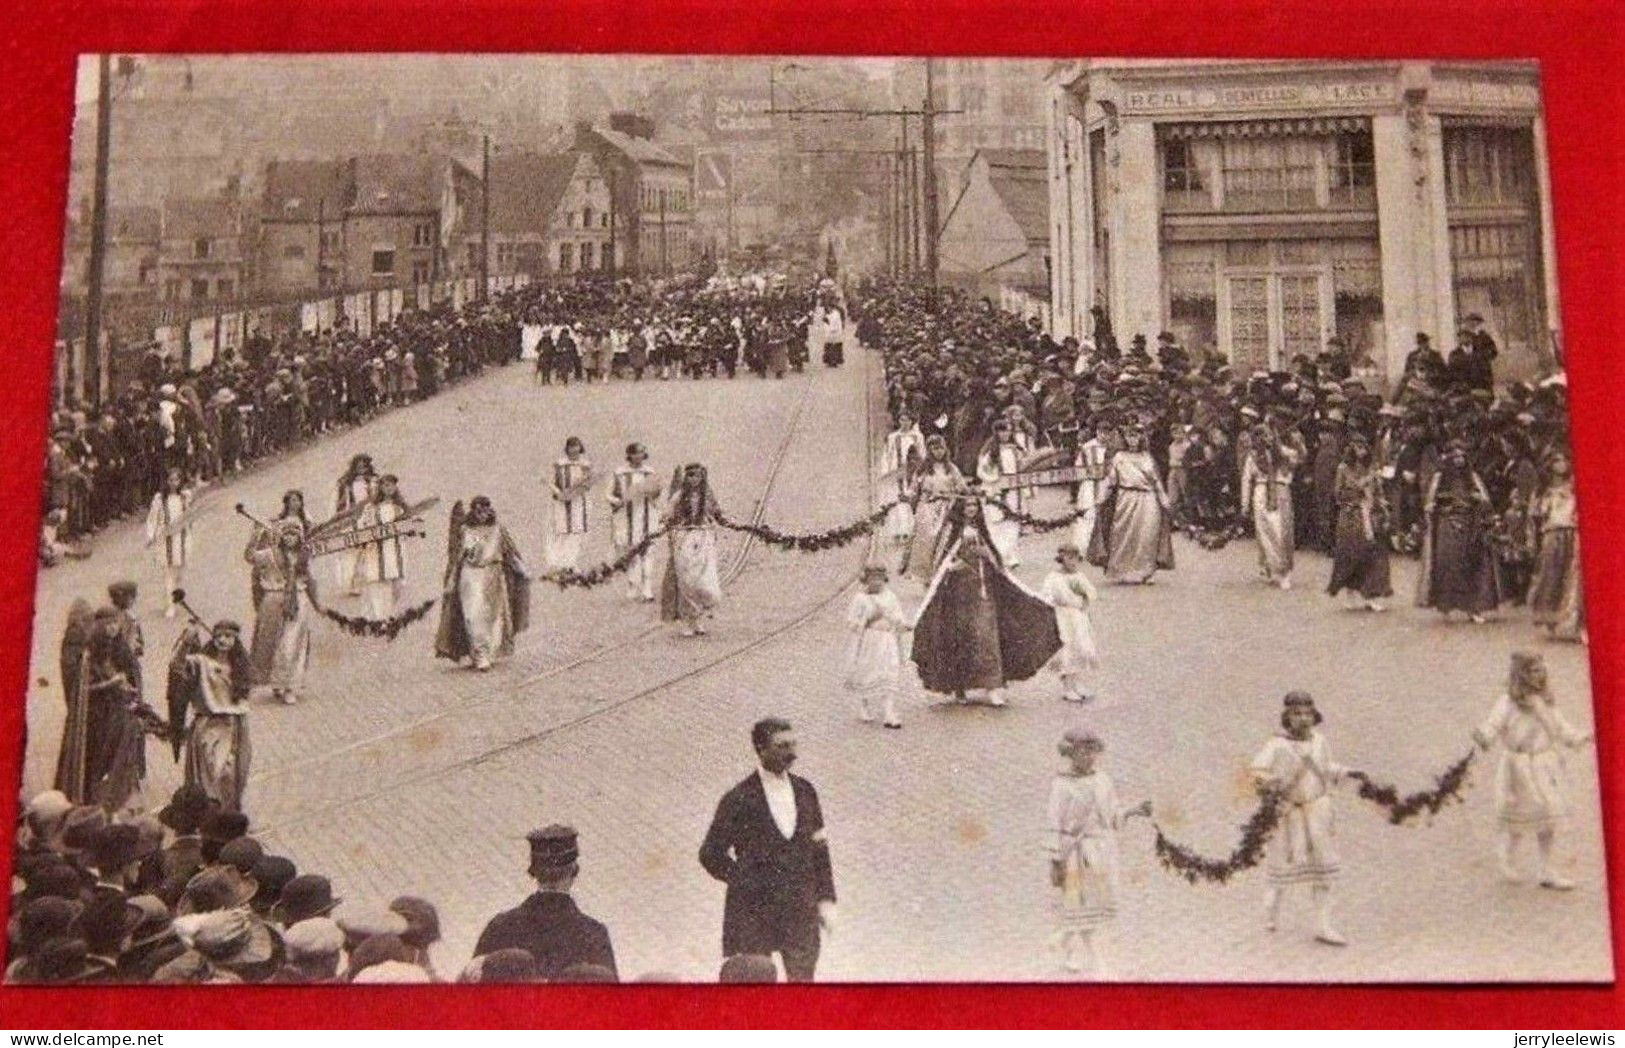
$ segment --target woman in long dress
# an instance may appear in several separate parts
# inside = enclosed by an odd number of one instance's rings
[[[576,569],[588,530],[588,491],[593,479],[593,468],[585,453],[584,443],[578,437],[572,436],[565,441],[563,456],[554,463],[550,494],[552,502],[550,528],[546,550],[548,568],[555,571]]]
[[[1241,489],[1243,515],[1251,515],[1257,540],[1260,570],[1267,582],[1284,590],[1291,588],[1296,527],[1292,491],[1295,472],[1304,455],[1303,439],[1295,433],[1281,433],[1272,421],[1254,429],[1242,468]]]
[[[498,523],[491,501],[482,495],[471,500],[466,518],[459,502],[453,509],[440,623],[436,639],[435,656],[457,661],[468,657],[474,670],[490,671],[496,659],[512,654],[515,636],[529,626],[529,573],[509,533]]]
[[[1088,548],[1088,562],[1105,569],[1106,580],[1113,583],[1148,584],[1158,570],[1172,570],[1174,563],[1167,495],[1153,458],[1147,450],[1144,428],[1136,424],[1123,429],[1124,448],[1112,457],[1101,490],[1102,502]]]
[[[720,602],[721,594],[714,523],[720,518],[720,508],[709,487],[705,466],[691,462],[673,477],[672,492],[663,518],[668,522],[670,555],[662,584],[661,617],[663,621],[684,623],[683,636],[704,635],[704,620]]]
[[[926,592],[915,625],[911,656],[925,689],[965,703],[972,692],[984,692],[989,706],[1004,707],[1006,685],[1032,678],[1062,647],[1055,609],[1017,580],[1002,563],[989,535],[978,498],[961,497],[945,526],[945,548],[939,565]]]
[[[1380,480],[1374,470],[1368,444],[1355,438],[1347,444],[1335,480],[1335,497],[1337,512],[1335,520],[1332,570],[1327,592],[1334,597],[1345,590],[1362,599],[1366,608],[1375,612],[1384,611],[1382,599],[1392,596],[1388,552],[1377,536],[1384,533]]]
[[[1129,809],[1120,804],[1112,778],[1096,766],[1105,745],[1093,734],[1076,728],[1065,733],[1058,749],[1070,764],[1052,783],[1048,806],[1047,829],[1051,887],[1055,890],[1056,945],[1062,950],[1064,968],[1103,977],[1110,973],[1096,949],[1098,935],[1116,916],[1120,885],[1117,833],[1128,818],[1152,815],[1149,800]]]
[[[200,624],[187,628],[177,641],[169,665],[167,701],[171,742],[177,759],[184,753],[184,782],[199,789],[210,801],[228,811],[242,811],[252,758],[248,719],[248,698],[254,675],[250,659],[241,642],[239,624],[222,618],[207,632]]]
[[[304,534],[297,522],[288,521],[257,531],[243,554],[258,578],[262,596],[256,614],[250,651],[255,685],[271,687],[273,698],[290,705],[297,702],[302,691],[310,658],[312,605],[314,593],[308,557],[303,547]]]
[[[902,572],[924,585],[929,583],[938,564],[940,547],[946,521],[955,498],[966,490],[966,482],[958,467],[951,459],[947,442],[941,435],[934,434],[925,440],[926,453],[924,461],[910,480],[909,491],[914,517],[911,537],[903,558]]]
[[[1464,611],[1475,624],[1484,622],[1486,613],[1496,610],[1502,600],[1496,552],[1490,540],[1491,502],[1486,486],[1468,463],[1465,444],[1455,440],[1446,450],[1441,467],[1426,489],[1422,556],[1416,598],[1418,607],[1432,607],[1448,617],[1453,611]]]
[[[54,786],[77,804],[97,804],[113,814],[140,808],[141,787],[145,777],[145,727],[158,719],[140,698],[140,664],[121,635],[121,624],[115,608],[106,607],[96,610],[73,679],[74,690],[68,694],[68,708]]]
[[[1551,459],[1549,484],[1536,501],[1533,524],[1539,528],[1539,541],[1529,599],[1535,623],[1546,628],[1553,637],[1573,641],[1583,640],[1585,635],[1585,615],[1578,544],[1577,515],[1571,462],[1566,455],[1558,454]]]
[[[1495,780],[1496,809],[1501,831],[1498,854],[1502,876],[1511,881],[1519,881],[1518,854],[1527,835],[1534,834],[1539,852],[1538,876],[1541,887],[1561,891],[1572,889],[1575,884],[1555,870],[1551,862],[1556,833],[1569,811],[1564,780],[1563,748],[1575,749],[1590,741],[1591,736],[1572,727],[1558,710],[1550,692],[1544,660],[1536,654],[1513,653],[1508,688],[1473,735],[1484,751],[1499,743],[1502,749]]]

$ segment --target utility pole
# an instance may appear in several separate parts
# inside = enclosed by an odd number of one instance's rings
[[[662,276],[669,275],[669,270],[667,253],[666,222],[667,190],[663,188],[658,190],[660,267]]]
[[[88,396],[92,407],[100,408],[106,379],[106,364],[101,345],[101,321],[106,240],[108,181],[110,154],[111,80],[111,56],[104,53],[98,59],[97,127],[91,223],[91,239],[87,278],[87,302],[85,328],[85,369],[88,373]]]
[[[318,201],[317,228],[318,241],[316,247],[315,257],[316,261],[315,286],[317,291],[325,290],[325,283],[323,279],[325,268],[325,197],[320,197]]]
[[[925,61],[925,93],[922,122],[924,181],[925,264],[930,284],[935,287],[938,281],[938,195],[935,165],[935,142],[934,60],[928,57]]]
[[[490,258],[489,227],[491,190],[490,183],[490,135],[485,133],[482,137],[483,149],[482,168],[481,225],[480,295],[479,300],[483,302],[487,300],[489,293],[489,268]]]

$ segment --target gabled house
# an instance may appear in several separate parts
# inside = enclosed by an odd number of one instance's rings
[[[1022,291],[1047,299],[1049,283],[1048,191],[1046,157],[1041,149],[977,149],[965,166],[957,191],[951,200],[939,240],[940,269],[945,280],[991,296],[1001,288]]]

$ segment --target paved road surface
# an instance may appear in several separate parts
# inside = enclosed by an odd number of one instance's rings
[[[524,831],[551,820],[571,821],[582,830],[581,905],[611,925],[624,974],[658,971],[704,981],[717,966],[722,893],[694,858],[716,799],[752,768],[747,726],[768,712],[789,715],[802,738],[801,772],[818,784],[831,829],[842,917],[819,974],[832,980],[1053,979],[1041,828],[1056,739],[1069,724],[1088,723],[1108,741],[1107,763],[1127,799],[1152,798],[1167,829],[1209,852],[1227,851],[1250,805],[1243,766],[1274,727],[1282,692],[1303,687],[1317,695],[1337,758],[1414,789],[1459,755],[1504,679],[1508,651],[1523,645],[1546,651],[1563,708],[1578,725],[1591,720],[1584,651],[1537,642],[1521,615],[1482,627],[1451,625],[1404,605],[1381,617],[1341,611],[1319,592],[1326,561],[1305,555],[1297,589],[1284,594],[1255,583],[1250,543],[1211,553],[1180,542],[1178,570],[1148,588],[1105,588],[1095,618],[1105,663],[1095,685],[1104,700],[1085,712],[1061,703],[1047,673],[1014,689],[1011,709],[943,708],[911,695],[902,733],[859,725],[838,686],[841,612],[863,548],[806,556],[745,547],[733,536],[724,546],[724,567],[745,556],[710,637],[691,641],[653,627],[650,609],[625,603],[619,583],[589,592],[538,589],[536,621],[511,663],[486,676],[432,660],[430,622],[390,646],[318,628],[311,698],[294,708],[257,704],[251,808],[267,844],[332,877],[343,895],[384,900],[408,891],[436,901],[447,936],[436,952],[443,972],[462,966],[485,919],[526,894]],[[363,449],[401,476],[409,498],[489,493],[526,554],[539,560],[547,467],[570,432],[608,469],[628,439],[646,440],[660,469],[694,458],[708,463],[725,511],[747,519],[765,496],[764,519],[786,530],[823,529],[865,513],[875,371],[863,353],[845,368],[767,383],[756,379],[535,388],[521,369],[507,369],[284,460],[211,495],[190,592],[205,615],[245,614],[247,587],[235,500],[269,513],[282,489],[298,485],[322,509],[347,457]],[[1480,762],[1468,800],[1427,826],[1391,827],[1353,796],[1340,798],[1339,825],[1346,874],[1336,896],[1347,949],[1310,941],[1306,900],[1290,901],[1281,932],[1262,931],[1260,873],[1221,887],[1192,887],[1157,868],[1143,821],[1124,833],[1126,896],[1110,950],[1120,978],[1154,980],[1600,980],[1611,972],[1594,756],[1588,749],[1571,763],[1577,814],[1560,850],[1582,887],[1566,896],[1498,882],[1493,869],[1489,762]],[[52,654],[68,601],[128,573],[144,582],[149,650],[164,651],[175,628],[153,613],[158,577],[129,530],[104,536],[93,559],[45,573],[39,608],[27,786],[48,781],[61,715]],[[411,550],[410,600],[433,596],[443,562],[444,515]],[[1056,540],[1033,537],[1021,574],[1036,583]],[[176,771],[153,748],[155,794],[173,787]],[[596,532],[585,560],[608,555],[608,534]],[[1413,566],[1395,563],[1407,595]]]

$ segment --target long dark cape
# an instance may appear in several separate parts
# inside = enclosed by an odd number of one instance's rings
[[[985,579],[995,607],[1003,675],[1006,682],[1023,681],[1035,675],[1062,647],[1054,608],[1008,576],[1003,568],[992,562],[986,564]],[[939,581],[958,553],[952,550],[927,595],[926,602],[915,625],[911,654],[924,688],[945,695],[964,688],[963,683],[954,679],[946,653],[965,642],[965,637],[957,636],[948,623],[951,617],[942,605]]]

